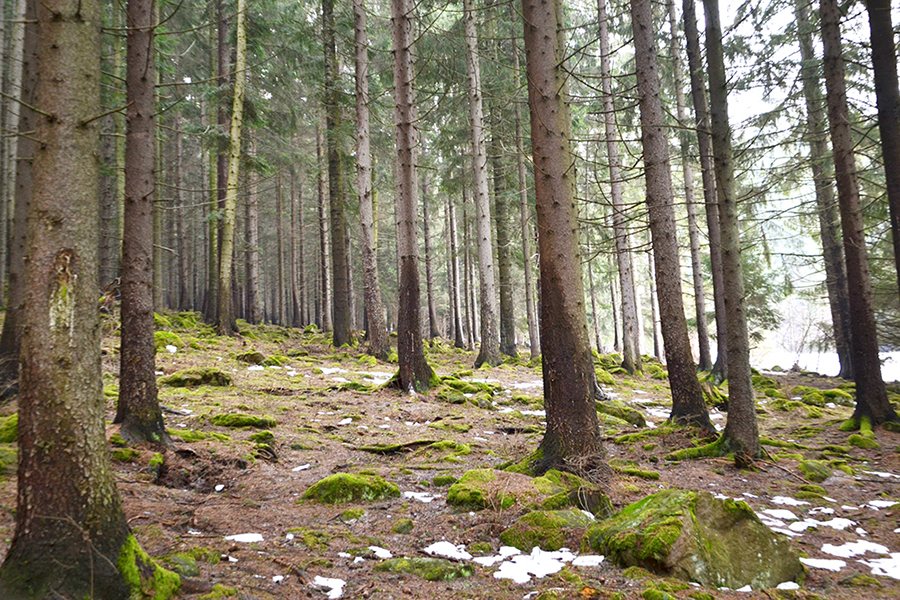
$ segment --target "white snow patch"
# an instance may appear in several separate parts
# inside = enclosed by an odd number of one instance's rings
[[[810,503],[806,501],[794,499],[790,497],[782,496],[776,496],[771,499],[771,503],[778,505],[794,506],[798,506],[809,505]]]
[[[572,566],[587,567],[592,567],[599,566],[603,561],[605,557],[601,555],[585,555],[576,557],[572,562]]]
[[[189,529],[188,532],[189,535],[194,535],[194,536],[198,535],[202,535],[202,532],[197,530],[191,529]]]
[[[173,354],[177,352],[177,347],[173,345],[169,344],[165,346],[165,347],[168,352]]]
[[[775,589],[790,590],[796,590],[800,588],[799,584],[793,581],[789,581],[778,584]]]
[[[804,558],[802,556],[799,560],[803,564],[809,567],[827,570],[835,572],[839,572],[846,564],[846,562],[841,560]]]
[[[882,508],[888,508],[898,504],[896,501],[884,500],[873,500],[864,505],[875,510],[878,510]]]
[[[826,507],[815,507],[809,510],[809,514],[834,514],[834,509]]]
[[[752,587],[749,584],[742,587],[735,590],[735,591],[740,592],[751,592],[753,591]]]
[[[214,489],[215,489],[216,492],[220,492],[224,490],[225,487],[224,484],[217,484]]]
[[[312,466],[308,463],[302,465],[300,465],[293,468],[292,471],[297,472],[309,469]]]
[[[865,561],[858,561],[872,568],[872,574],[890,577],[896,579],[900,579],[900,553],[891,553],[890,558],[876,559]]]
[[[776,519],[785,520],[797,520],[798,517],[791,511],[786,509],[766,509],[762,511],[762,512]]]
[[[392,553],[388,550],[377,546],[370,546],[367,548],[374,553],[377,558],[384,559],[389,559],[393,557]]]
[[[284,580],[284,576],[280,575],[275,575],[277,576],[273,576],[272,579],[273,583],[279,583]]]
[[[346,582],[340,579],[323,577],[316,575],[312,583],[313,586],[320,587],[328,589],[327,597],[330,599],[336,599],[341,597],[343,593],[343,588],[346,584]]]
[[[465,546],[461,544],[457,546],[447,541],[441,541],[426,547],[423,551],[430,555],[441,556],[447,558],[463,560],[472,560],[472,555],[464,550]]]
[[[895,478],[900,479],[900,475],[895,474],[887,472],[867,471],[863,471],[864,473],[877,476],[881,478]]]
[[[338,422],[338,425],[341,426],[350,424],[353,422],[353,418],[347,417]]]
[[[330,375],[338,373],[343,373],[348,372],[340,367],[321,367],[320,369],[323,375]]]
[[[511,388],[520,390],[534,388],[543,388],[543,381],[534,381],[532,382],[528,382],[514,383],[509,386]]]
[[[483,566],[488,567],[492,566],[497,563],[505,560],[510,557],[521,554],[521,551],[517,548],[509,546],[503,546],[498,550],[499,554],[495,556],[487,556],[474,558],[473,561]]]
[[[435,495],[423,492],[406,491],[402,493],[404,498],[411,498],[424,503],[429,503],[441,496]]]
[[[828,554],[845,558],[850,558],[870,552],[878,554],[889,554],[888,550],[885,546],[864,540],[860,540],[856,542],[850,542],[840,546],[835,546],[831,544],[823,544],[822,551]]]
[[[248,367],[247,368],[248,371],[263,371],[264,367],[260,365],[252,365]]]
[[[546,552],[535,546],[529,555],[517,554],[501,564],[499,569],[493,574],[496,579],[510,579],[518,583],[527,583],[533,576],[539,578],[556,573],[562,569],[565,563],[569,562],[577,566],[594,566],[599,565],[605,557],[593,555],[578,556],[567,549],[563,549],[553,552]],[[484,561],[478,561],[484,565]]]
[[[239,534],[228,536],[224,536],[226,540],[232,541],[240,543],[253,543],[265,541],[262,535],[258,533],[246,533],[244,534]]]

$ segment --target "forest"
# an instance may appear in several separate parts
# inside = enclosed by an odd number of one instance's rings
[[[900,588],[897,543],[900,469],[900,384],[884,380],[900,337],[900,93],[891,0],[752,3],[552,0],[205,1],[4,0],[0,36],[0,281],[4,284],[0,362],[0,595],[4,598],[560,598],[895,598]],[[835,357],[833,373],[804,368],[813,354]]]

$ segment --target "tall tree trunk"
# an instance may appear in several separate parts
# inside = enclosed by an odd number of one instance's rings
[[[628,229],[628,218],[623,198],[623,189],[615,120],[615,112],[612,93],[609,41],[609,20],[607,14],[606,0],[598,0],[598,10],[601,65],[601,80],[606,141],[611,187],[611,197],[617,261],[621,294],[622,314],[622,328],[621,349],[623,358],[622,367],[631,374],[642,369],[640,350],[640,329],[638,321],[638,306],[634,281],[634,275]]]
[[[412,47],[413,43],[412,6],[409,0],[392,0],[391,7],[394,94],[397,162],[397,240],[399,263],[398,361],[399,368],[396,380],[401,390],[408,393],[430,389],[435,375],[425,358],[422,337],[420,309],[417,208],[417,161],[416,150],[418,142],[417,119],[413,81],[413,66]]]
[[[333,346],[338,347],[352,343],[351,326],[351,290],[349,276],[349,252],[346,241],[347,227],[344,212],[344,195],[339,135],[340,121],[340,106],[338,102],[338,65],[335,53],[334,0],[322,0],[325,77],[324,101],[326,116],[326,134],[328,161],[329,198],[331,235],[331,252],[333,283]]]
[[[109,460],[104,428],[105,402],[102,392],[99,314],[97,308],[98,274],[98,176],[100,92],[100,3],[93,0],[44,0],[37,7],[38,52],[41,72],[33,103],[46,118],[35,119],[34,138],[42,142],[35,149],[24,279],[25,291],[21,361],[21,392],[18,399],[19,467],[15,534],[0,571],[0,596],[7,598],[87,598],[114,600],[143,594],[142,585],[153,588],[155,564],[146,564],[148,576],[130,587],[118,565],[144,572],[135,564],[137,544],[131,537]]]
[[[290,327],[301,327],[303,323],[301,316],[300,293],[298,277],[300,273],[299,266],[298,246],[302,234],[299,227],[299,209],[302,205],[302,187],[296,178],[296,169],[291,167],[291,209],[290,262],[289,274],[291,302],[290,317]]]
[[[897,281],[900,286],[900,87],[898,83],[897,60],[895,50],[895,41],[891,11],[891,0],[865,0],[870,28],[870,36],[878,121],[891,226]]]
[[[319,290],[320,324],[323,331],[330,332],[333,326],[331,306],[331,278],[329,274],[329,263],[330,251],[328,214],[326,200],[326,172],[323,168],[323,141],[321,131],[317,124],[316,130],[317,152],[317,164],[319,169],[317,177],[318,188],[318,206],[320,253],[319,260],[320,283]]]
[[[243,124],[243,110],[246,73],[246,53],[245,0],[237,0],[236,25],[236,48],[234,74],[234,92],[230,131],[230,146],[224,208],[222,219],[222,233],[220,257],[219,262],[217,331],[218,335],[232,335],[236,330],[236,324],[232,292],[236,205],[240,169],[241,139]]]
[[[35,137],[24,135],[17,145],[17,163],[15,187],[15,208],[10,247],[10,264],[7,291],[7,307],[0,337],[0,397],[8,397],[18,391],[19,365],[25,297],[25,265],[27,220],[32,193],[32,165],[35,148]],[[31,109],[35,104],[35,95],[38,79],[38,58],[37,54],[38,34],[36,20],[36,1],[30,0],[26,7],[22,60],[23,64],[22,83],[20,91],[22,104],[19,114],[18,131],[33,131],[36,125],[36,115]]]
[[[428,205],[429,203],[429,190],[427,177],[422,177],[422,202],[423,224],[423,232],[425,256],[426,278],[426,293],[429,327],[428,325],[429,338],[433,339],[440,337],[440,332],[437,321],[437,317],[435,305],[435,296],[432,257],[432,248],[429,221]]]
[[[493,243],[489,196],[481,79],[477,45],[476,16],[473,5],[475,0],[464,0],[464,9],[468,99],[471,131],[473,190],[476,217],[478,265],[480,296],[481,336],[479,353],[475,361],[476,369],[484,364],[497,365],[502,362],[500,355],[497,295],[494,270]]]
[[[677,120],[681,127],[679,133],[681,158],[689,236],[695,311],[697,330],[699,356],[698,367],[699,371],[710,371],[713,367],[709,342],[709,336],[705,302],[705,290],[700,249],[700,239],[694,190],[694,176],[690,158],[690,148],[689,131],[687,124],[684,94],[684,83],[678,34],[678,27],[674,0],[667,0],[670,31],[670,52],[674,76]]]
[[[696,15],[694,0],[683,0],[683,15],[692,97],[695,115],[708,235],[708,247],[713,285],[716,331],[717,353],[716,360],[711,373],[718,382],[728,378],[727,329],[724,294],[724,271],[722,263],[721,236],[719,222],[719,212],[707,100],[703,77],[704,70],[702,63],[699,33],[697,28]]]
[[[566,81],[568,77],[564,52],[562,5],[561,1],[522,0],[529,103],[531,120],[541,278],[541,297],[546,304],[541,311],[542,364],[547,427],[540,448],[544,456],[533,469],[540,473],[552,467],[579,471],[582,475],[598,479],[603,470],[605,455],[595,407],[595,392],[599,391],[590,350],[579,247],[577,213],[575,208],[573,155],[571,151],[571,118],[569,110]]]
[[[728,116],[727,85],[718,4],[718,0],[704,0],[706,23],[706,44],[710,91],[710,112],[721,234],[726,320],[728,363],[728,417],[724,436],[730,450],[734,452],[737,467],[749,466],[761,453],[754,395],[751,379],[749,344],[741,254],[740,231],[733,179],[733,159],[730,128]]]
[[[652,247],[648,255],[648,269],[649,293],[649,299],[651,307],[652,333],[653,343],[653,354],[655,358],[662,360],[663,344],[660,338],[660,325],[659,302],[656,283],[656,275],[653,257],[654,253]]]
[[[452,199],[448,194],[446,206],[446,216],[448,225],[450,274],[450,299],[453,311],[452,335],[454,342],[454,347],[462,349],[466,347],[464,338],[463,325],[462,304],[460,300],[460,279],[458,253],[457,221],[455,207]]]
[[[642,136],[643,158],[646,182],[646,201],[648,209],[663,338],[673,404],[670,418],[673,422],[694,424],[704,430],[713,430],[708,414],[692,357],[682,298],[679,252],[676,236],[676,226],[668,144],[660,99],[659,80],[650,0],[631,0],[632,27],[635,43],[635,56]]]
[[[175,165],[174,169],[175,197],[174,217],[175,233],[174,245],[176,249],[175,263],[177,299],[175,306],[180,310],[188,310],[189,306],[188,299],[189,293],[188,286],[189,270],[188,253],[191,238],[188,234],[188,217],[185,206],[184,175],[184,165],[183,161],[184,149],[182,126],[182,114],[180,109],[175,112],[174,120],[175,138]]]
[[[274,288],[275,301],[274,305],[275,323],[282,326],[286,325],[285,302],[286,295],[285,290],[284,227],[283,184],[282,173],[280,169],[276,176],[275,204],[276,262],[276,282]]]
[[[600,327],[598,310],[598,306],[594,281],[593,266],[593,260],[587,261],[588,281],[590,289],[591,310],[592,316],[592,323],[595,340],[596,349],[598,353],[602,354],[604,352],[600,331]]]
[[[518,186],[520,198],[519,206],[520,210],[520,225],[522,237],[523,267],[527,322],[528,326],[531,360],[536,359],[541,353],[539,329],[536,312],[534,286],[534,276],[532,272],[532,262],[531,241],[533,234],[529,219],[530,209],[528,197],[522,124],[519,102],[514,102],[514,109]],[[515,44],[511,44],[516,78],[516,87],[519,88],[520,60],[518,50]],[[514,7],[511,2],[509,11],[514,12]]]
[[[127,7],[126,101],[127,107],[125,178],[126,191],[125,208],[125,233],[122,256],[120,389],[115,423],[121,423],[121,436],[129,442],[171,445],[158,404],[155,367],[154,310],[154,252],[155,180],[154,167],[156,158],[155,127],[155,107],[154,0],[129,0]]]
[[[259,323],[261,319],[260,310],[259,275],[259,235],[258,174],[252,169],[248,174],[249,183],[246,197],[245,214],[245,231],[247,251],[245,261],[246,299],[246,319],[253,324]],[[256,149],[251,135],[248,151],[251,157],[256,155]]]
[[[900,420],[888,399],[881,372],[871,284],[865,240],[863,219],[853,152],[853,142],[847,103],[841,43],[840,11],[836,0],[821,0],[820,4],[827,108],[841,218],[843,244],[846,261],[848,288],[854,292],[850,294],[850,315],[852,359],[856,386],[856,407],[850,423],[857,427],[873,426],[884,422]]]
[[[833,187],[833,171],[827,166],[830,160],[827,142],[827,128],[824,99],[821,91],[813,40],[814,27],[806,0],[795,0],[794,10],[797,19],[801,61],[800,70],[806,107],[807,134],[810,150],[810,165],[812,170],[826,277],[826,287],[832,319],[833,334],[840,365],[839,377],[853,379],[852,356],[850,342],[849,294],[846,270],[841,244],[840,217]]]
[[[465,185],[463,185],[463,214],[462,218],[463,224],[463,254],[464,258],[463,269],[463,291],[465,302],[465,312],[466,342],[468,350],[473,350],[475,341],[475,330],[474,291],[473,287],[471,262],[470,245],[471,240],[467,210],[467,195]]]

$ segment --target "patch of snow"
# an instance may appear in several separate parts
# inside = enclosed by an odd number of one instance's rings
[[[473,561],[483,566],[488,567],[492,566],[497,563],[506,560],[507,558],[521,554],[521,551],[517,548],[509,546],[503,546],[498,550],[499,554],[495,556],[487,556],[474,558]]]
[[[169,353],[173,354],[177,352],[177,347],[173,345],[169,344],[165,346],[165,348]]]
[[[285,539],[288,541],[292,541],[293,540],[295,536],[294,533],[293,533],[290,532],[285,535]]]
[[[282,370],[283,368],[283,367],[275,365],[271,365],[267,368],[274,370]]]
[[[328,589],[327,597],[330,599],[336,599],[341,597],[343,593],[343,588],[346,584],[346,582],[340,579],[323,577],[316,575],[311,585]]]
[[[864,536],[868,535],[868,532],[862,528],[861,527],[857,527],[855,530],[856,533],[862,536]]]
[[[347,417],[338,422],[338,425],[341,426],[350,424],[353,422],[353,418]]]
[[[312,466],[308,463],[302,465],[300,465],[293,468],[292,471],[297,472],[309,469]]]
[[[753,591],[752,587],[748,584],[748,585],[742,587],[735,590],[735,591],[740,592],[751,592]]]
[[[799,584],[793,581],[789,581],[778,584],[775,589],[790,590],[796,590],[800,588]]]
[[[374,553],[377,558],[384,559],[389,559],[393,557],[392,553],[388,550],[374,545],[367,548]]]
[[[262,371],[266,368],[260,365],[252,365],[248,367],[247,368],[248,371]]]
[[[223,555],[221,558],[226,560],[231,563],[234,563],[238,562],[238,559],[229,555]]]
[[[257,533],[246,533],[244,534],[239,534],[228,536],[224,536],[226,540],[232,541],[240,543],[253,543],[265,541],[262,535]]]
[[[839,572],[846,564],[846,562],[841,560],[806,558],[802,557],[798,560],[803,564],[809,567],[827,570],[835,572]]]
[[[216,492],[220,492],[224,490],[225,487],[224,484],[217,484],[214,489],[215,489]]]
[[[494,572],[494,578],[501,579],[510,579],[517,583],[527,583],[534,576],[540,578],[559,572],[564,566],[565,562],[569,562],[576,558],[574,554],[566,550],[562,550],[554,552],[545,552],[536,546],[529,555],[515,555],[512,559],[502,563],[498,571]]]
[[[464,550],[465,546],[461,544],[457,546],[447,541],[439,541],[423,549],[423,551],[431,555],[454,559],[465,560],[472,560],[472,555]]]
[[[572,566],[587,567],[592,567],[599,566],[603,561],[605,557],[601,555],[585,555],[576,557],[572,562]]]
[[[873,500],[864,505],[865,506],[873,509],[874,510],[878,510],[882,508],[888,508],[898,504],[896,501],[884,500]]]
[[[339,557],[344,558],[352,558],[352,556],[350,553],[344,552],[339,552],[338,555]]]
[[[798,506],[809,505],[810,503],[806,501],[794,499],[790,497],[782,496],[776,496],[771,499],[771,503],[778,505],[794,506]]]
[[[835,546],[831,544],[823,544],[822,551],[828,554],[845,558],[850,558],[870,552],[878,554],[889,554],[888,549],[884,546],[864,540],[860,540],[856,542],[850,542],[840,546]]]
[[[830,527],[837,530],[845,530],[856,523],[854,521],[844,518],[833,518],[832,520],[820,522],[820,524]]]
[[[412,498],[420,502],[429,503],[436,499],[440,497],[439,495],[430,494],[425,492],[420,492],[406,491],[402,493],[404,498]]]
[[[649,421],[645,421],[646,426],[650,429],[655,429],[656,427],[655,423]]]
[[[343,373],[348,372],[340,367],[321,367],[320,369],[323,375],[330,375],[338,373]]]
[[[284,576],[280,575],[275,575],[277,576],[273,576],[272,579],[273,583],[279,583],[284,580]]]
[[[478,441],[489,441],[485,438],[479,437],[480,436],[477,436],[473,437],[473,440]]]
[[[776,519],[783,520],[797,520],[798,517],[791,511],[786,509],[766,509],[762,511],[762,512]]]
[[[748,497],[751,498],[759,498],[759,496],[753,494],[748,492],[742,492],[742,496]]]
[[[881,478],[895,478],[900,479],[900,475],[895,474],[887,472],[867,471],[863,471],[864,473],[877,476]]]
[[[825,507],[815,507],[809,510],[809,514],[834,514],[834,509]]]
[[[772,531],[786,535],[790,537],[801,537],[803,534],[795,532],[788,529],[784,529],[779,527],[775,527],[769,526]]]
[[[198,535],[202,535],[202,532],[197,530],[191,529],[189,529],[188,532],[189,535],[194,535],[194,536]]]
[[[534,381],[530,382],[513,383],[509,387],[520,390],[532,388],[543,388],[543,381]]]
[[[900,553],[891,553],[890,558],[876,559],[865,561],[858,561],[872,568],[872,574],[890,577],[896,579],[900,579]]]

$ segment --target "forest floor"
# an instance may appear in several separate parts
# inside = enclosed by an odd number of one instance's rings
[[[532,454],[542,438],[541,370],[524,359],[471,373],[474,354],[437,343],[427,349],[428,360],[439,375],[497,383],[491,402],[448,404],[433,394],[410,397],[393,389],[369,388],[394,374],[396,365],[373,362],[357,348],[334,351],[325,335],[271,326],[245,327],[237,338],[220,338],[193,319],[170,315],[159,320],[157,371],[167,375],[190,367],[217,368],[232,376],[232,385],[183,388],[160,385],[160,402],[167,407],[165,418],[176,445],[159,466],[152,448],[139,448],[136,456],[120,451],[113,463],[129,523],[146,552],[171,566],[177,553],[193,553],[199,569],[179,598],[232,597],[247,599],[340,598],[407,599],[664,598],[647,590],[663,590],[670,598],[743,599],[770,598],[900,598],[900,470],[900,434],[876,430],[877,448],[854,448],[838,427],[853,409],[832,403],[820,408],[758,395],[759,429],[769,456],[753,471],[737,470],[727,458],[667,461],[667,453],[699,443],[690,430],[664,426],[671,400],[666,379],[618,375],[604,388],[645,415],[648,428],[601,420],[610,462],[640,467],[644,477],[618,473],[608,492],[617,509],[665,488],[704,490],[745,500],[770,527],[790,535],[792,544],[810,561],[800,590],[757,590],[746,592],[693,587],[639,570],[624,570],[606,561],[587,567],[568,562],[557,572],[522,583],[499,577],[498,563],[489,567],[462,558],[475,572],[469,577],[433,582],[408,574],[375,571],[383,556],[425,556],[425,548],[441,540],[476,555],[496,555],[502,545],[498,536],[524,512],[518,504],[506,510],[463,511],[446,503],[448,483],[472,468],[493,468]],[[300,499],[309,486],[335,472],[374,473],[398,485],[402,496],[381,501],[330,505]],[[113,321],[105,322],[103,370],[108,402],[108,437],[113,437],[119,342]],[[14,530],[15,476],[9,470],[0,482],[0,558],[5,554]],[[274,417],[274,441],[259,447],[260,429],[215,426],[213,416],[234,413]],[[842,381],[803,373],[768,373],[785,392],[799,384],[824,389],[838,388]],[[812,493],[800,464],[820,458],[833,474],[819,483],[825,494]],[[263,354],[270,365],[251,365],[236,358],[252,350]],[[405,452],[375,453],[364,447],[405,444]],[[413,521],[410,533],[394,532],[400,518]],[[727,415],[712,410],[713,423],[723,427]],[[641,431],[648,435],[628,442],[619,436]],[[16,408],[8,403],[0,412],[7,414]],[[429,447],[430,442],[456,442]]]

